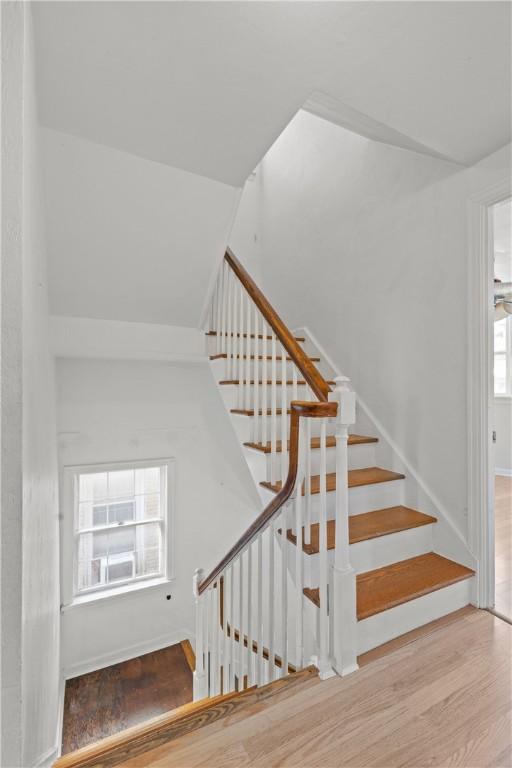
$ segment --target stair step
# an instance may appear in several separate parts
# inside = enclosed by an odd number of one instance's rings
[[[354,445],[374,443],[378,442],[378,438],[352,434],[348,438],[348,445]],[[263,443],[246,442],[244,445],[267,454],[271,452],[271,442]],[[329,435],[326,439],[326,448],[334,448],[336,444],[335,436]],[[312,437],[310,445],[311,449],[320,449],[320,437]],[[277,440],[277,451],[278,453],[282,451],[282,440]],[[287,443],[287,452],[289,449],[289,440]]]
[[[222,380],[218,383],[221,385],[240,385],[240,379],[233,379],[231,380]],[[299,386],[305,386],[307,382],[303,380],[298,380],[296,383],[292,380],[288,380],[285,382],[286,386],[291,386],[295,384]],[[271,386],[273,382],[270,379],[265,382],[259,380],[257,385],[262,386],[266,384],[267,386]],[[282,386],[283,383],[282,380],[276,380],[274,383],[278,386]],[[337,382],[331,381],[327,381],[326,383],[331,386],[335,386]],[[255,384],[255,380],[251,380],[248,382],[251,386]],[[243,381],[242,381],[242,383],[248,383]]]
[[[268,361],[272,361],[272,356],[268,354],[265,358],[261,355],[256,356],[254,355],[247,356],[247,355],[233,355],[230,357],[234,360],[240,360],[238,359],[246,360],[248,359],[253,361],[256,359],[261,361],[265,359]],[[209,360],[223,359],[227,359],[227,353],[220,353],[218,354],[210,355]],[[320,362],[320,357],[308,357],[307,359],[312,362]],[[282,362],[283,359],[282,356],[278,356],[275,358],[276,362]],[[293,358],[289,357],[286,357],[286,361],[291,362]]]
[[[473,570],[432,552],[405,560],[385,567],[357,575],[356,580],[357,604],[357,619],[362,620],[435,591],[472,577],[475,574]],[[302,591],[315,605],[320,606],[319,588],[306,588]]]
[[[257,338],[262,340],[264,337],[261,333],[256,336],[254,334],[250,334],[250,338],[253,339]],[[209,331],[205,333],[208,336],[217,336],[217,331]],[[294,337],[296,342],[305,342],[305,337]],[[240,338],[240,333],[232,334],[224,334],[227,335],[231,335],[231,337],[235,337]],[[271,335],[267,335],[267,340],[272,340],[273,337]],[[247,334],[242,334],[242,338],[247,338]]]
[[[394,506],[349,517],[349,543],[352,544],[437,522],[436,518],[404,506]],[[311,540],[309,544],[304,544],[304,527],[302,531],[303,551],[309,555],[317,554],[319,550],[319,523],[311,525]],[[327,520],[327,550],[335,549],[335,520]],[[290,528],[287,532],[287,539],[295,545],[297,538]]]
[[[119,732],[80,749],[61,756],[54,764],[54,768],[90,768],[100,765],[104,768],[122,764],[140,754],[142,765],[144,753],[173,741],[182,736],[218,721],[248,707],[248,712],[262,708],[295,693],[299,689],[319,684],[318,671],[315,667],[311,666],[260,687],[255,686],[239,691],[203,699],[180,707]]]
[[[386,482],[406,478],[403,474],[377,467],[371,467],[367,468],[348,470],[348,484],[349,488]],[[336,490],[336,472],[326,474],[326,484],[327,492],[331,492]],[[320,475],[314,475],[310,477],[311,483],[311,494],[320,494]],[[267,481],[263,481],[259,485],[276,493],[280,491],[282,483],[279,481],[273,484]],[[306,493],[303,488],[303,495]]]

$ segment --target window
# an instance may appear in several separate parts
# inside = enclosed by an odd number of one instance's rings
[[[64,511],[69,535],[65,536],[68,551],[64,553],[64,562],[67,566],[64,578],[68,583],[62,586],[64,594],[73,599],[92,593],[108,590],[123,590],[137,583],[170,578],[168,541],[170,521],[168,491],[172,461],[158,461],[66,468],[68,508]]]
[[[498,396],[512,396],[512,315],[494,323],[494,393]]]

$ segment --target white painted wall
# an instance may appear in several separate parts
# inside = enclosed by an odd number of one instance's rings
[[[53,760],[56,747],[59,681],[59,576],[57,467],[55,427],[54,365],[49,353],[48,336],[48,298],[45,239],[41,179],[41,162],[35,92],[31,11],[29,4],[1,3],[3,64],[2,95],[3,150],[9,157],[2,164],[2,191],[8,194],[2,253],[2,458],[2,558],[2,745],[1,764],[7,766],[31,766]]]
[[[60,466],[121,460],[173,457],[176,461],[175,514],[174,528],[175,580],[170,586],[161,586],[64,610],[62,617],[62,661],[65,674],[69,676],[147,651],[193,635],[195,628],[192,576],[196,567],[211,568],[220,560],[260,510],[260,501],[207,363],[185,364],[150,361],[59,359],[57,365],[59,456]],[[71,509],[61,509],[63,515],[71,515]]]
[[[212,275],[223,256],[239,193],[234,187],[66,134],[46,129],[44,133],[46,203],[50,275],[50,301],[52,314],[100,319],[197,327]]]
[[[260,164],[262,191],[253,219],[260,221],[263,288],[290,327],[308,326],[336,364],[352,381],[354,387],[405,457],[465,535],[466,531],[466,295],[464,289],[467,271],[467,196],[510,174],[510,150],[509,146],[469,169],[371,141],[307,113],[300,111]],[[236,253],[243,261],[245,249],[240,241]]]
[[[496,442],[494,448],[494,460],[495,470],[497,474],[512,475],[512,399],[508,397],[496,397],[494,400],[494,428],[496,432]]]
[[[152,360],[176,360],[180,361],[206,359],[206,348],[204,331],[195,328],[171,326],[148,323],[138,323],[75,317],[52,316],[50,320],[51,338],[51,350],[56,357],[79,357],[92,358]]]

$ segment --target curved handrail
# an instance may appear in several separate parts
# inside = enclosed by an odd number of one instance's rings
[[[248,273],[233,253],[228,247],[225,254],[225,259],[240,281],[267,322],[270,326],[314,393],[321,402],[327,402],[331,389],[316,367],[307,356],[279,316]]]
[[[243,551],[262,530],[279,509],[288,501],[294,489],[298,470],[299,436],[299,421],[301,417],[312,418],[333,417],[337,415],[337,402],[318,402],[292,401],[290,407],[291,408],[289,462],[288,474],[285,482],[278,493],[214,569],[200,583],[197,588],[198,595],[202,594],[210,585],[214,583],[235,558]]]

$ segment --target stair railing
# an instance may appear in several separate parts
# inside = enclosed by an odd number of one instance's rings
[[[212,302],[209,334],[216,337],[216,357],[225,360],[225,383],[237,385],[236,410],[253,415],[252,444],[263,446],[269,455],[267,484],[276,494],[256,520],[207,577],[198,569],[193,580],[196,605],[196,670],[194,674],[194,699],[267,683],[313,661],[323,678],[355,666],[354,631],[345,628],[352,609],[355,623],[355,583],[348,559],[347,436],[353,398],[346,379],[337,380],[334,392],[233,253],[228,249],[217,279]],[[335,553],[334,569],[329,568],[327,520],[327,422],[336,418],[336,545],[340,544],[340,553]],[[305,566],[301,547],[311,544],[313,516],[318,520],[318,572],[313,575],[320,591],[313,639],[304,637],[304,611],[315,611],[303,595],[303,590],[313,586],[311,573]],[[319,457],[318,480],[314,488],[311,481],[313,428]],[[339,616],[334,617],[332,591],[344,606]],[[298,542],[293,556],[287,539]]]

